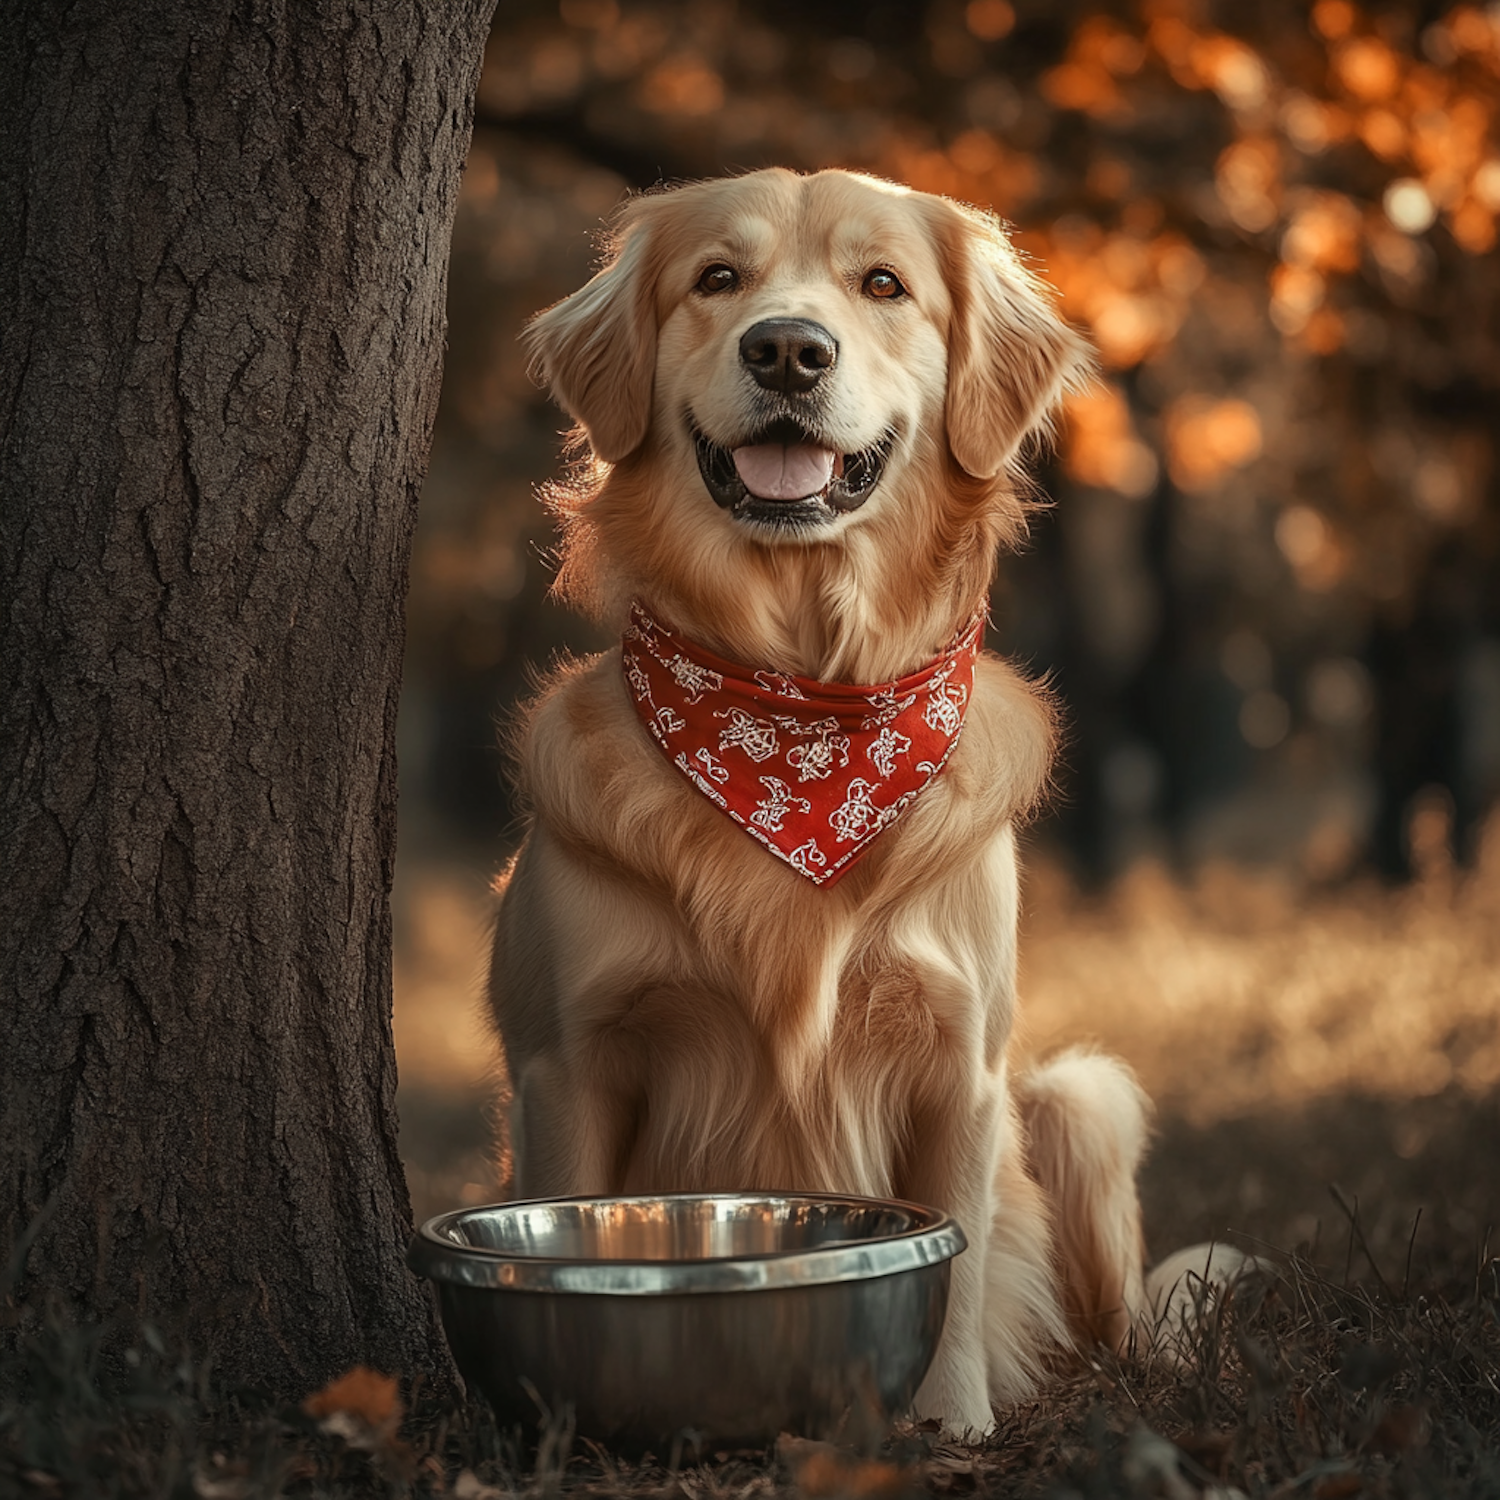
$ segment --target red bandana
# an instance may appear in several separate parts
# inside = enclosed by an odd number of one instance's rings
[[[709,799],[766,848],[818,885],[832,884],[865,852],[877,834],[892,825],[941,771],[962,730],[984,623],[982,610],[940,658],[913,674],[877,687],[834,684],[744,668],[716,656],[658,624],[637,603],[623,641],[623,668],[640,718],[668,759]]]

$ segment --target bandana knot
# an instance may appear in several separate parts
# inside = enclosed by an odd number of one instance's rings
[[[833,884],[867,851],[874,838],[898,819],[941,772],[963,728],[985,619],[983,608],[937,659],[912,674],[879,686],[831,684],[770,671],[752,671],[714,655],[657,622],[637,602],[621,645],[624,675],[641,721],[667,759],[709,800],[769,851],[819,886]]]

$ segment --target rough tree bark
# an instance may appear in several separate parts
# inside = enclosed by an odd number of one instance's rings
[[[439,385],[450,231],[491,0],[323,0],[7,0],[0,64],[0,1246],[38,1232],[1,1322],[24,1326],[49,1291],[94,1317],[124,1310],[181,1325],[227,1376],[291,1396],[358,1360],[408,1372],[435,1354],[429,1302],[402,1266],[409,1207],[395,1135],[389,896],[395,841],[394,739],[408,554]]]

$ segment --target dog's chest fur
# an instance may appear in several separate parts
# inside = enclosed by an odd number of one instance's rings
[[[997,1088],[1013,1011],[1016,868],[1011,819],[1034,796],[1049,748],[1045,711],[1023,682],[999,662],[983,661],[964,737],[942,778],[839,886],[818,890],[754,843],[669,766],[642,731],[620,683],[618,657],[612,653],[555,681],[529,722],[525,758],[535,816],[530,883],[565,864],[573,902],[549,907],[546,927],[526,934],[537,964],[574,1000],[551,1015],[536,1050],[559,1046],[583,1074],[610,1079],[629,1101],[628,1143],[612,1167],[614,1192],[788,1186],[899,1194],[912,1124],[929,1097]],[[512,1069],[525,1068],[530,1038],[506,1035]],[[976,778],[975,766],[1009,766],[1005,780]]]

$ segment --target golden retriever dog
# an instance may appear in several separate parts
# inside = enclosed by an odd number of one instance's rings
[[[998,553],[1024,530],[1022,453],[1088,367],[1088,353],[992,219],[946,200],[837,170],[805,175],[776,169],[636,197],[623,209],[607,264],[581,290],[537,316],[527,333],[537,368],[591,450],[554,499],[565,535],[558,594],[622,632],[621,646],[558,671],[529,712],[517,742],[530,833],[503,877],[488,991],[514,1090],[509,1131],[518,1196],[767,1189],[893,1196],[947,1209],[965,1230],[941,1346],[915,1405],[955,1430],[990,1428],[993,1404],[1027,1397],[1069,1351],[1122,1341],[1145,1302],[1136,1173],[1147,1137],[1147,1103],[1127,1068],[1079,1050],[1024,1071],[1015,1062],[1018,824],[1044,793],[1055,732],[1048,696],[1001,659],[971,650]],[[889,805],[876,805],[886,766],[918,757],[907,682],[920,682],[943,733]],[[856,723],[783,711],[845,698],[889,710]],[[718,738],[673,758],[667,732],[688,717],[688,704]],[[789,810],[823,830],[796,849],[772,848],[770,826]],[[735,673],[769,693],[764,711],[718,691]],[[754,814],[730,813],[725,799],[737,785],[768,789]],[[663,704],[650,694],[663,683],[686,696]],[[761,757],[795,742],[766,777]]]

